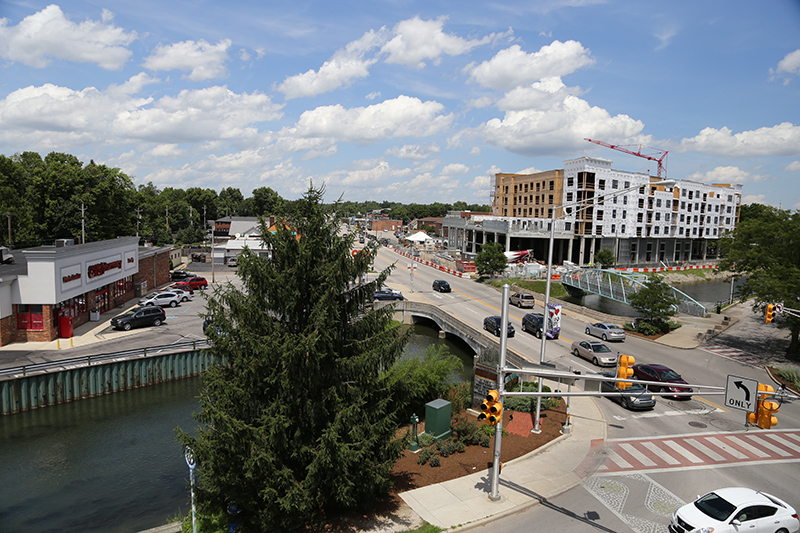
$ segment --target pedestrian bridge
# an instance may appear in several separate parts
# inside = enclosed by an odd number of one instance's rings
[[[645,285],[648,276],[642,274],[600,269],[575,269],[561,275],[562,285],[574,296],[578,296],[582,293],[590,293],[599,295],[622,303],[629,304],[629,298]],[[674,287],[670,286],[673,294],[680,303],[675,307],[676,311],[699,317],[706,315],[706,308],[686,294]]]

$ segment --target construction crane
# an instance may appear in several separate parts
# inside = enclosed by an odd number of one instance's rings
[[[643,153],[642,151],[645,147],[642,145],[613,145],[601,141],[585,138],[584,140],[593,143],[628,154],[640,157],[657,162],[657,176],[660,178],[666,178],[666,158],[669,151],[660,150],[653,148],[647,148],[654,151],[652,154]],[[624,146],[638,147],[638,151],[631,151]]]

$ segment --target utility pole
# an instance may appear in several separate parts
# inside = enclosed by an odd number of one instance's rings
[[[12,246],[11,219],[12,214],[13,215],[17,215],[17,213],[15,212],[6,212],[5,215],[7,216],[8,238],[8,247],[11,248]]]
[[[166,209],[166,230],[169,235],[169,207],[167,204]]]
[[[84,213],[85,209],[83,201],[81,204],[81,228],[82,226],[81,235],[81,244],[85,244],[85,218]]]
[[[137,211],[136,230],[136,236],[139,237],[139,228],[141,216],[140,213],[140,207],[137,207]]]

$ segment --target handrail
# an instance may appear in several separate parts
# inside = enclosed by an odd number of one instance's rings
[[[178,353],[186,351],[193,351],[199,349],[206,349],[212,345],[208,339],[159,346],[145,347],[141,349],[128,350],[103,354],[75,357],[67,359],[0,369],[0,379],[10,379],[49,372],[53,370],[64,370],[72,368],[82,368],[116,360],[152,357],[158,355],[163,355],[165,351],[169,353]]]

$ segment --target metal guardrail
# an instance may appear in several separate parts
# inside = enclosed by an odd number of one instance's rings
[[[92,366],[116,361],[134,359],[201,349],[205,349],[211,346],[211,342],[206,339],[196,341],[179,343],[167,345],[147,347],[140,349],[131,350],[102,354],[77,357],[61,360],[0,369],[0,380],[9,379],[51,372],[55,370],[59,371]]]

